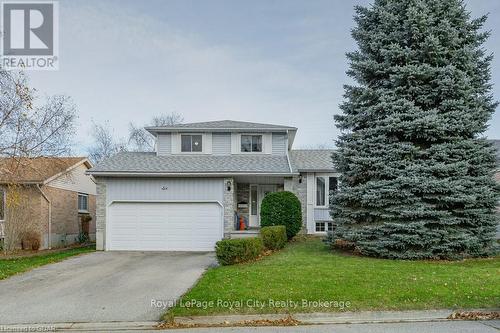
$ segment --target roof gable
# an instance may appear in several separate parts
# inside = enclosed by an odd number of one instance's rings
[[[91,166],[86,157],[38,157],[36,158],[0,158],[0,183],[43,183],[50,180],[71,169],[81,164],[85,164],[89,169]]]

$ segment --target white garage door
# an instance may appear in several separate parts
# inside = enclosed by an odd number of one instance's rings
[[[222,238],[222,209],[217,203],[112,203],[109,208],[109,218],[107,222],[107,250],[169,251],[213,251],[216,242]]]

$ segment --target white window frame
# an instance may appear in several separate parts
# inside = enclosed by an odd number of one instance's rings
[[[322,174],[317,174],[314,179],[314,207],[319,208],[324,208],[328,207],[329,203],[329,197],[328,193],[329,183],[329,177]],[[323,205],[318,205],[318,196],[317,198],[318,192],[318,184],[317,180],[318,178],[322,178],[324,179],[325,191],[324,190],[325,196],[325,204]]]
[[[332,230],[333,230],[332,223],[334,222],[330,221],[314,221],[314,232],[318,234],[325,234],[329,231]],[[323,231],[318,231],[317,226],[318,223],[323,223],[325,227],[325,230]],[[330,230],[329,229],[328,225],[330,226]]]
[[[77,204],[78,212],[81,213],[88,213],[89,211],[89,195],[85,193],[80,193],[79,191],[78,195]],[[80,201],[79,198],[81,197],[79,196],[86,197],[87,208],[86,210],[80,209],[80,204],[79,206]]]
[[[266,140],[265,133],[241,133],[239,134],[238,143],[238,149],[237,149],[239,154],[255,154],[259,155],[261,154],[265,154],[266,148]],[[245,152],[241,150],[242,138],[242,136],[261,136],[262,144],[262,148],[260,152]]]
[[[265,139],[263,134],[261,133],[242,133],[241,135],[240,133],[239,148],[239,152],[242,154],[263,154],[265,149],[264,148],[265,143],[264,142]],[[261,138],[261,151],[252,151],[246,152],[242,150],[242,136],[260,136]],[[252,142],[251,145],[253,145]]]
[[[205,137],[204,133],[179,133],[179,153],[182,154],[204,154],[205,152]],[[201,136],[202,149],[198,152],[188,151],[189,152],[182,151],[182,138],[183,134],[185,136],[192,136],[196,135],[197,136]]]
[[[329,199],[330,192],[329,188],[330,182],[330,177],[338,178],[337,179],[337,186],[338,188],[340,182],[339,179],[339,174],[337,173],[316,173],[314,179],[314,207],[317,208],[325,208],[329,207]],[[317,205],[317,180],[318,176],[325,179],[325,205]]]
[[[2,199],[0,204],[3,206],[3,219],[0,219],[0,222],[5,222],[6,216],[6,197],[7,193],[5,189],[1,188],[3,189],[0,189],[0,192],[3,194]]]

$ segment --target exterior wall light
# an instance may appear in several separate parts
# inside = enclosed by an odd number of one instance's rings
[[[228,180],[226,183],[227,191],[230,192],[231,190],[232,183],[231,180]]]
[[[301,173],[300,172],[298,179],[300,184],[301,182],[302,184],[302,181],[303,177]]]

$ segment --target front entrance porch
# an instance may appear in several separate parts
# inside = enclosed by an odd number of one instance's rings
[[[235,219],[234,228],[230,235],[231,238],[251,237],[258,235],[260,227],[260,209],[263,198],[269,193],[284,190],[284,177],[235,177],[234,181],[235,185]]]

